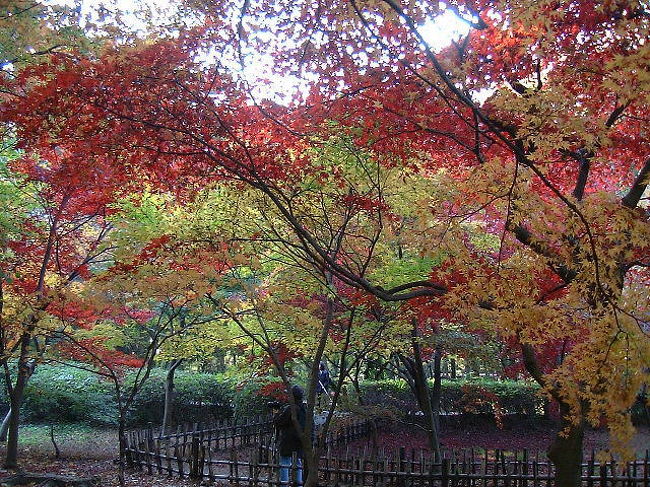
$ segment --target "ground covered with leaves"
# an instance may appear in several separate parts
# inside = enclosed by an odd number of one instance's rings
[[[60,458],[56,459],[49,426],[26,426],[23,430],[21,454],[22,468],[26,472],[45,473],[82,478],[97,477],[103,487],[118,487],[117,442],[115,431],[108,429],[97,429],[75,425],[69,426],[57,425],[54,430],[54,439],[60,451]],[[532,452],[537,450],[544,451],[553,439],[553,430],[543,425],[517,424],[498,429],[492,424],[478,423],[443,427],[440,439],[446,448],[462,448],[520,450],[525,448]],[[387,450],[395,449],[404,446],[408,448],[426,448],[426,438],[418,429],[411,426],[397,424],[389,428],[383,428],[378,438],[380,445]],[[170,479],[164,476],[151,476],[142,471],[126,470],[126,486],[151,487],[159,486],[174,487],[183,487],[197,484],[188,480]],[[608,435],[602,430],[591,430],[587,433],[584,452],[606,448]],[[638,455],[643,456],[650,443],[650,427],[640,427],[634,442]],[[349,446],[361,448],[367,444],[367,440],[358,440]],[[0,481],[11,476],[11,472],[0,469]],[[4,455],[4,447],[0,446],[0,455]]]
[[[469,423],[461,426],[453,425],[441,427],[440,438],[443,448],[452,449],[473,448],[477,450],[498,449],[509,451],[519,451],[526,449],[530,452],[538,451],[543,454],[554,440],[555,432],[553,426],[545,424],[530,424],[522,423],[499,428],[493,424],[485,423]],[[421,431],[407,425],[396,424],[391,427],[382,428],[378,441],[379,445],[387,450],[396,449],[402,446],[418,449],[428,449],[426,435]],[[584,447],[585,454],[589,455],[592,450],[598,451],[608,449],[608,438],[607,431],[603,429],[588,429],[585,436]],[[641,425],[637,430],[633,443],[633,448],[637,451],[637,456],[644,457],[646,449],[650,448],[650,428]],[[350,447],[363,448],[367,440],[356,440]]]

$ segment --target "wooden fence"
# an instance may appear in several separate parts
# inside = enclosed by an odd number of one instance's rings
[[[442,459],[435,461],[426,451],[401,448],[393,452],[364,450],[355,452],[335,453],[334,441],[352,437],[365,431],[362,424],[352,423],[338,430],[319,462],[319,486],[437,487],[549,487],[553,485],[554,473],[553,467],[545,457],[525,451],[510,453],[503,451],[445,450]],[[195,428],[173,434],[161,435],[145,432],[135,432],[129,436],[127,444],[127,462],[149,473],[225,482],[238,486],[280,486],[277,455],[262,433],[269,423],[259,420],[247,423],[221,425],[230,433],[226,434],[217,426],[203,430]],[[650,487],[650,469],[649,454],[646,450],[645,458],[627,463],[608,462],[603,464],[596,462],[593,455],[582,467],[582,484],[586,487]],[[228,455],[223,454],[223,449],[228,449]],[[297,469],[294,458],[293,472]]]
[[[184,457],[194,438],[198,438],[199,444],[214,451],[244,447],[261,444],[270,445],[274,444],[273,438],[274,430],[271,416],[260,416],[242,420],[230,419],[212,423],[189,423],[177,426],[174,431],[168,431],[163,433],[161,429],[151,427],[146,429],[132,431],[127,434],[127,445],[132,446],[137,445],[140,449],[145,442],[152,448],[160,443],[165,449],[179,449]],[[342,424],[330,430],[320,442],[323,446],[328,446],[346,444],[355,439],[367,436],[370,431],[370,422],[366,420],[355,420]]]
[[[166,446],[179,447],[184,451],[188,449],[194,438],[198,437],[200,444],[216,451],[240,447],[267,442],[273,433],[273,426],[270,416],[259,416],[252,418],[247,418],[243,420],[228,419],[210,423],[192,423],[180,424],[172,431],[163,432],[158,428],[151,427],[143,430],[136,430],[127,434],[129,445],[140,445],[145,442],[162,444]]]
[[[450,486],[459,487],[550,487],[554,483],[554,466],[545,458],[537,453],[530,455],[528,451],[508,452],[501,450],[485,450],[480,453],[475,450],[443,450],[443,458],[437,462],[426,451],[400,449],[390,454],[382,452],[373,456],[363,452],[348,453],[343,457],[336,458],[329,455],[322,457],[319,475],[323,485],[369,485],[408,487]],[[582,485],[589,487],[642,487],[650,487],[650,464],[648,450],[643,459],[621,464],[613,461],[601,464],[595,461],[593,451],[590,459],[582,465]]]

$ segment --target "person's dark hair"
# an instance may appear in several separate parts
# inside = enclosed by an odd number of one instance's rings
[[[304,396],[304,392],[302,388],[298,385],[294,385],[291,390],[294,398],[296,402],[302,402]]]

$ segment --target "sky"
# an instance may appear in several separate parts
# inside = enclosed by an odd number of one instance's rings
[[[45,0],[45,4],[52,4],[65,5],[73,7],[77,4],[81,5],[82,16],[90,15],[98,7],[103,6],[109,9],[118,9],[127,13],[125,20],[136,29],[143,29],[144,25],[137,17],[136,13],[146,6],[154,6],[163,10],[169,7],[171,0],[113,0],[109,1],[103,0]],[[426,41],[437,50],[442,48],[449,44],[452,39],[456,40],[466,34],[469,30],[469,26],[448,9],[445,13],[426,23],[421,27],[421,31]],[[443,7],[445,2],[440,2]]]
[[[171,0],[45,0],[46,4],[66,5],[72,7],[80,5],[82,18],[91,18],[94,23],[102,22],[97,17],[96,10],[103,6],[109,10],[119,10],[125,13],[123,20],[135,30],[145,31],[145,24],[138,17],[137,13],[148,7],[154,7],[162,10],[161,22],[165,21],[165,9],[169,7]],[[280,103],[287,102],[296,91],[301,89],[301,83],[297,78],[273,76],[271,70],[272,57],[260,54],[258,59],[249,58],[249,62],[243,72],[244,77],[254,84],[256,79],[266,78],[271,83],[261,91],[254,94],[259,98],[268,98]],[[467,34],[469,30],[468,24],[459,18],[451,11],[446,12],[420,26],[420,31],[426,41],[433,50],[438,51]]]

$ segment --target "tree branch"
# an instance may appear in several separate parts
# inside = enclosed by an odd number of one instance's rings
[[[395,294],[404,291],[408,289],[419,288],[428,288],[434,291],[438,291],[439,294],[444,294],[447,290],[446,288],[437,284],[433,283],[429,281],[416,281],[408,283],[397,286],[385,291],[386,293],[391,294]],[[380,285],[377,289],[383,290]]]
[[[591,156],[590,152],[583,149],[581,149],[575,153],[574,157],[579,161],[580,165],[578,176],[575,187],[572,194],[579,201],[583,199],[586,185],[591,165],[590,164],[590,160]]]
[[[623,197],[621,201],[624,206],[632,209],[636,207],[645,191],[647,188],[650,177],[650,156],[644,164],[627,194]]]

